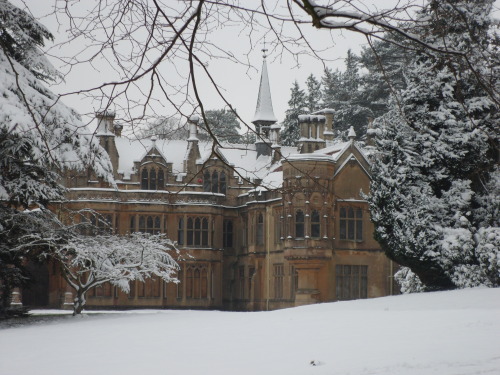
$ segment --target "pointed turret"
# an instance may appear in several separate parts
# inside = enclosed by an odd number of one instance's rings
[[[263,48],[263,63],[256,109],[252,122],[255,126],[257,134],[257,139],[256,146],[258,155],[262,154],[267,155],[271,155],[271,149],[268,140],[270,126],[276,123],[277,119],[274,114],[273,109],[266,60],[266,53],[267,49]]]

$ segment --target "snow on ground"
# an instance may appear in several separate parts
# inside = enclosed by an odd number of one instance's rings
[[[500,374],[500,289],[469,289],[460,291],[431,293],[315,305],[270,312],[242,312],[151,310],[142,313],[92,314],[77,318],[63,317],[49,323],[41,323],[0,330],[0,375],[115,374],[315,374],[344,375],[348,374],[419,375]]]

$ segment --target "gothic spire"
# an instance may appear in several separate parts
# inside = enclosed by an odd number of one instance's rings
[[[266,59],[267,55],[266,56],[267,49],[265,48],[261,51],[264,53],[263,58],[263,63],[260,82],[259,91],[256,109],[254,117],[252,123],[256,124],[265,125],[270,125],[278,121],[276,118],[273,111],[272,102],[267,69]]]

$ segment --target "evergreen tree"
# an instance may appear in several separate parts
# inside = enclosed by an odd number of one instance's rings
[[[378,117],[386,113],[389,109],[389,101],[392,93],[405,89],[405,82],[404,73],[415,53],[405,38],[399,34],[387,34],[385,40],[378,40],[373,43],[373,47],[364,48],[361,54],[359,62],[368,71],[360,78],[360,104],[372,110],[374,117]],[[401,47],[408,44],[408,48]]]
[[[288,102],[289,107],[285,113],[285,119],[282,124],[281,141],[284,146],[295,146],[300,138],[300,130],[298,120],[299,115],[307,113],[307,102],[305,93],[300,87],[297,81],[292,84],[290,100]]]
[[[340,78],[341,74],[338,70],[334,71],[330,68],[326,68],[323,76],[321,80],[322,84],[322,92],[323,108],[335,109],[337,107],[338,103],[337,93],[340,88]]]
[[[58,74],[40,50],[46,39],[52,40],[50,32],[27,13],[14,6],[6,0],[0,0],[0,268],[0,286],[4,303],[0,308],[0,316],[6,307],[12,288],[20,286],[27,281],[26,262],[31,253],[16,251],[16,244],[29,228],[36,230],[37,226],[29,224],[32,216],[23,212],[33,205],[44,206],[51,200],[61,199],[65,189],[60,185],[59,172],[69,168],[83,172],[91,167],[98,176],[112,181],[112,168],[109,159],[94,137],[88,135],[77,114],[66,106],[40,82],[55,79]]]
[[[306,98],[307,104],[308,113],[312,113],[320,109],[321,105],[321,83],[317,80],[313,74],[312,74],[306,79],[307,94]]]
[[[342,138],[347,139],[348,130],[352,125],[358,137],[363,137],[366,133],[368,119],[374,117],[372,110],[361,101],[360,90],[361,79],[359,73],[358,62],[359,58],[349,50],[345,60],[346,68],[344,72],[334,72],[329,69],[325,70],[322,80],[323,84],[323,98],[324,106],[335,110],[333,128],[335,135]]]
[[[443,2],[432,0],[420,15],[419,28],[414,31],[431,44],[443,45],[452,50],[463,52],[469,61],[462,56],[424,53],[417,54],[407,73],[407,86],[397,104],[393,101],[390,112],[378,120],[377,156],[374,163],[370,202],[373,221],[376,227],[375,236],[389,257],[412,271],[407,273],[416,287],[414,273],[427,290],[434,290],[481,285],[500,286],[500,240],[499,215],[500,175],[498,167],[498,145],[500,122],[498,98],[494,96],[499,84],[498,55],[492,54],[490,27],[491,0],[473,2],[461,0]]]
[[[229,110],[222,109],[218,110],[209,110],[205,111],[205,115],[208,123],[208,125],[212,132],[217,138],[220,142],[239,143],[243,140],[239,132],[240,128],[240,124],[236,115],[233,111]],[[206,127],[204,124],[202,127]]]

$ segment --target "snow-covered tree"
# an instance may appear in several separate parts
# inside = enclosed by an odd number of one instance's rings
[[[340,89],[341,81],[340,82],[341,72],[338,70],[334,71],[330,68],[326,68],[321,79],[322,85],[322,95],[323,107],[328,108],[333,108],[337,106],[338,102],[337,94]]]
[[[239,133],[240,128],[240,124],[236,115],[233,111],[224,109],[218,110],[209,110],[205,111],[205,116],[207,121],[208,127],[220,142],[240,143],[242,139]],[[202,124],[201,128],[207,128],[207,124]]]
[[[143,282],[149,278],[158,277],[167,282],[177,282],[175,274],[178,269],[178,265],[170,253],[178,251],[172,242],[163,235],[154,235],[136,232],[128,236],[101,235],[91,236],[77,236],[70,239],[63,245],[57,247],[51,252],[50,256],[61,264],[63,276],[68,283],[76,292],[74,303],[74,315],[80,314],[86,302],[85,294],[91,289],[106,283],[110,283],[125,292],[130,292],[130,282],[136,280]]]
[[[307,108],[309,113],[312,113],[320,109],[321,109],[321,96],[322,98],[321,84],[312,73],[306,80],[307,96],[306,94]]]
[[[290,100],[288,102],[289,107],[285,113],[285,118],[281,125],[282,129],[281,134],[281,144],[288,146],[295,146],[300,137],[300,130],[298,120],[299,115],[307,113],[307,106],[306,95],[299,85],[297,81],[292,84]]]
[[[323,86],[323,97],[324,107],[335,109],[333,129],[337,137],[347,138],[348,130],[352,125],[359,138],[365,135],[368,122],[368,119],[374,117],[373,111],[362,102],[360,89],[361,81],[358,65],[359,58],[349,50],[345,60],[345,72],[326,70],[322,78]]]
[[[409,43],[401,35],[392,33],[387,35],[387,40],[376,40],[370,47],[366,47],[362,50],[359,61],[362,66],[367,72],[361,76],[360,89],[360,104],[372,110],[376,118],[386,113],[389,109],[389,102],[391,95],[405,88],[405,82],[404,73],[412,58],[415,54]]]
[[[419,53],[407,71],[407,87],[392,104],[391,111],[378,120],[377,154],[374,162],[370,201],[372,217],[376,227],[375,236],[389,257],[401,265],[410,268],[428,290],[447,289],[481,285],[500,286],[499,262],[499,198],[500,192],[498,158],[500,119],[498,95],[500,71],[497,52],[490,45],[492,32],[490,15],[493,1],[487,0],[471,2],[459,0],[443,2],[432,0],[420,14],[415,32],[428,42],[463,54],[449,54]]]
[[[45,205],[48,201],[61,198],[64,190],[59,181],[59,173],[68,168],[84,172],[90,167],[97,176],[112,181],[111,164],[108,157],[95,138],[88,134],[77,114],[61,102],[59,97],[50,92],[41,82],[57,78],[58,74],[40,50],[46,39],[51,40],[53,35],[30,15],[14,6],[6,0],[0,0],[0,205],[5,205],[0,212],[0,235],[6,243],[14,244],[17,231],[9,231],[11,223],[19,221],[15,216],[23,213],[24,209],[32,205]],[[24,274],[23,265],[16,257],[26,257],[26,254],[15,254],[12,249],[1,246],[0,251],[0,275],[11,274],[17,269],[17,274]],[[20,286],[25,279],[16,277],[9,280],[3,279],[0,283],[10,282],[10,287]]]

